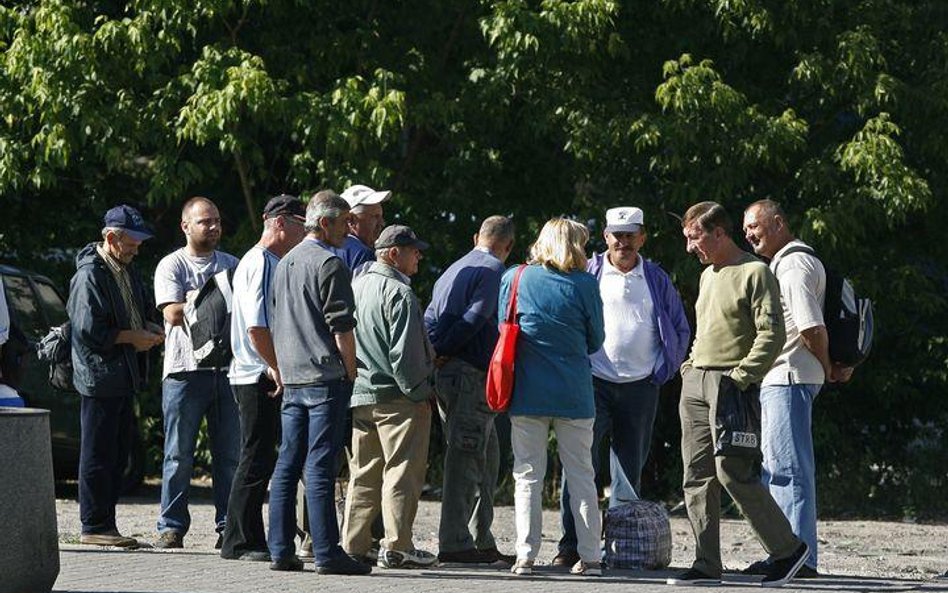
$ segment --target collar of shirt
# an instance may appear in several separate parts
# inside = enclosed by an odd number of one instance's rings
[[[372,266],[378,270],[377,273],[382,273],[383,275],[387,273],[394,275],[396,279],[403,281],[407,285],[411,286],[411,279],[406,275],[392,265],[382,261],[372,262]]]
[[[488,248],[481,246],[475,246],[473,250],[477,251],[482,252],[489,255],[498,261],[502,261],[498,257],[491,252]]]
[[[315,238],[311,236],[307,236],[304,240],[306,241],[310,241],[315,243],[321,247],[332,252],[334,248],[320,239]]]
[[[121,274],[125,272],[125,267],[119,260],[115,258],[104,248],[104,244],[99,244],[96,248],[98,253],[106,264],[114,274]]]
[[[627,277],[631,276],[636,277],[643,277],[643,258],[639,253],[636,266],[628,272],[622,272],[613,266],[609,260],[608,254],[603,257],[603,275],[617,275],[623,277]]]

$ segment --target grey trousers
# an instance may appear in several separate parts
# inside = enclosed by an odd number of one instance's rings
[[[755,535],[771,558],[780,559],[790,556],[802,543],[793,533],[785,516],[761,481],[761,460],[755,457],[719,456],[714,455],[715,422],[719,384],[724,371],[699,369],[685,366],[682,370],[682,388],[679,408],[682,433],[681,449],[684,469],[683,487],[686,507],[696,541],[696,557],[692,567],[710,576],[719,577],[722,572],[720,549],[720,488],[723,486],[748,521]]]
[[[444,552],[456,552],[475,548],[483,550],[495,548],[496,544],[491,531],[493,519],[493,503],[499,468],[499,443],[494,424],[495,414],[487,406],[485,396],[486,373],[459,359],[453,359],[439,369],[436,376],[437,382],[438,405],[446,441],[443,476],[441,517],[439,531],[439,551]]]

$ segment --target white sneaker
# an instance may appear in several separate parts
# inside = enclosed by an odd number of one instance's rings
[[[437,556],[427,551],[415,549],[407,552],[380,548],[377,563],[377,567],[388,568],[421,568],[430,567],[438,563]]]
[[[511,568],[511,573],[517,575],[532,575],[533,570],[534,562],[533,560],[521,559],[517,559],[513,566]]]

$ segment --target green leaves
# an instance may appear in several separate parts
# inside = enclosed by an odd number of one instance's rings
[[[190,75],[183,77],[184,86],[191,93],[178,115],[176,135],[179,141],[190,140],[201,146],[215,141],[222,153],[229,154],[238,151],[246,141],[241,135],[242,127],[266,124],[270,118],[278,118],[281,113],[281,100],[278,83],[272,80],[266,70],[262,59],[235,48],[222,49],[208,46],[203,49],[201,58],[193,65]]]
[[[893,222],[904,222],[910,213],[931,205],[932,196],[928,183],[905,163],[904,153],[896,138],[902,133],[886,113],[881,113],[876,117],[868,120],[862,130],[855,135],[852,140],[837,149],[835,157],[841,169],[852,175],[859,186],[857,191],[880,203],[886,214]]]

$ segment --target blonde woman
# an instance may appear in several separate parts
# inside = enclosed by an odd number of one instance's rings
[[[589,355],[599,350],[604,340],[602,304],[597,280],[586,272],[585,246],[589,235],[584,225],[557,217],[546,223],[531,249],[529,266],[524,270],[519,284],[517,306],[521,331],[517,346],[516,379],[509,412],[512,426],[511,439],[514,456],[515,502],[517,537],[517,560],[511,571],[519,575],[531,574],[541,540],[542,516],[542,491],[547,463],[547,440],[551,425],[556,435],[558,452],[571,493],[571,509],[576,525],[579,560],[570,570],[575,574],[597,576],[601,574],[600,559],[601,522],[591,456],[595,410]],[[506,271],[501,285],[499,315],[503,318],[516,268]]]

